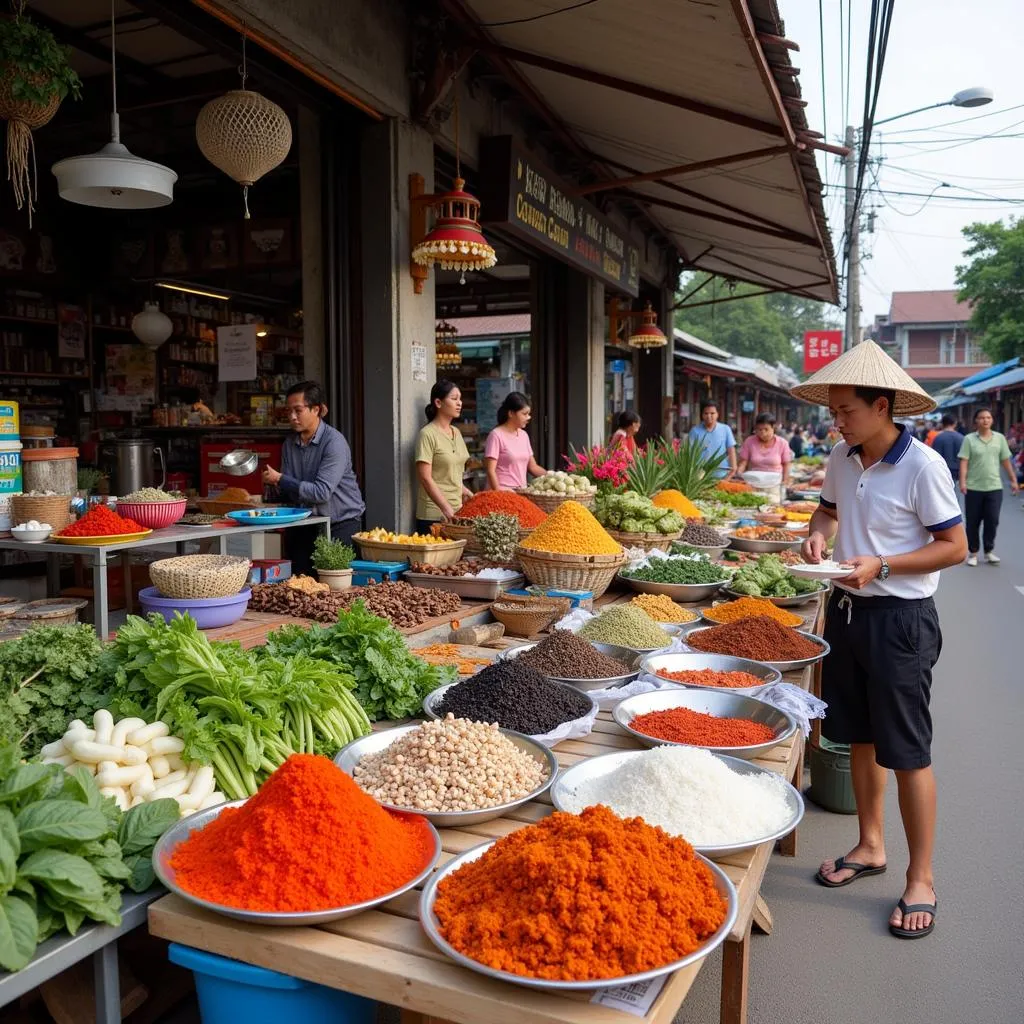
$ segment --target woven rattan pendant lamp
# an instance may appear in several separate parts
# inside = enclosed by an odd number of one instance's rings
[[[242,87],[210,101],[200,110],[196,123],[196,139],[202,153],[213,165],[243,186],[244,217],[249,220],[248,190],[258,180],[281,163],[289,152],[292,140],[292,130],[288,116],[282,108],[259,93],[246,89],[247,70],[245,44],[246,40],[243,34],[241,77]]]

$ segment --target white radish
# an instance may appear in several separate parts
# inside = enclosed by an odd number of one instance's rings
[[[57,764],[63,767],[70,767],[74,765],[74,759],[72,755],[68,754],[62,754],[64,755],[45,757],[41,760],[43,764]]]
[[[138,730],[146,725],[144,719],[134,717],[123,719],[115,724],[113,730],[111,738],[111,743],[116,746],[126,746],[128,735]]]
[[[62,738],[58,740],[43,746],[40,751],[42,758],[57,758],[69,753]]]
[[[152,740],[161,737],[168,736],[170,731],[168,726],[163,721],[158,721],[132,732],[126,737],[126,741],[132,745],[143,746]]]
[[[208,766],[201,766],[192,781],[187,792],[188,797],[197,799],[196,808],[215,790],[215,780],[213,767]]]
[[[161,779],[169,775],[172,770],[170,766],[168,758],[161,756],[150,757],[148,762],[153,774],[154,778]]]
[[[119,766],[117,761],[101,761],[97,767],[97,774],[103,773],[103,772],[116,769]]]
[[[132,745],[127,745],[121,748],[121,755],[118,762],[124,765],[137,765],[146,763],[148,759],[148,754],[143,748]]]
[[[89,729],[84,721],[80,719],[75,719],[70,722],[67,729],[68,732],[83,730]]]
[[[129,809],[134,808],[146,802],[144,796],[137,796],[133,797],[130,803]]]
[[[185,744],[183,740],[177,737],[167,736],[162,736],[154,739],[143,745],[144,749],[152,756],[179,754],[184,750]]]
[[[150,795],[149,800],[154,800],[168,798],[174,798],[184,794],[188,786],[188,780],[183,778],[168,784],[159,786],[154,793]]]
[[[80,740],[95,741],[95,730],[85,727],[83,724],[80,728],[70,729],[66,732],[63,738],[63,742],[66,748],[70,749],[70,746],[76,741]]]
[[[123,811],[129,810],[130,802],[125,790],[119,787],[107,787],[99,789],[102,796],[113,797],[119,808]]]
[[[181,769],[186,767],[186,763],[182,759],[181,755],[177,754],[168,754],[166,759],[172,771]]]
[[[77,760],[88,763],[98,764],[105,761],[121,762],[126,748],[121,748],[86,740],[77,740],[71,744],[71,753]]]
[[[178,770],[161,778],[157,778],[155,782],[155,788],[158,790],[165,786],[175,784],[179,782],[188,782],[186,770]]]
[[[201,810],[224,803],[227,799],[224,793],[218,791],[214,791],[201,803],[200,808]]]
[[[136,765],[134,766],[115,767],[106,771],[100,771],[97,775],[96,780],[101,789],[111,787],[120,787],[127,788],[135,782],[145,778],[145,765]]]
[[[147,778],[143,777],[134,782],[130,787],[130,793],[135,798],[144,800],[155,791],[155,786],[152,778]]]
[[[192,812],[198,810],[201,804],[201,799],[188,793],[185,793],[175,797],[175,798],[181,810]]]
[[[94,715],[93,720],[93,724],[96,734],[95,739],[97,743],[104,744],[110,744],[114,726],[114,721],[110,712],[104,709],[100,709]]]

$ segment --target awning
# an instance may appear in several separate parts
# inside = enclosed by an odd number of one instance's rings
[[[674,351],[675,358],[683,360],[684,364],[698,370],[702,370],[711,376],[730,377],[745,380],[750,380],[750,374],[738,366],[723,360],[695,356],[692,352],[677,348]]]
[[[1024,368],[1017,368],[1004,373],[977,384],[965,388],[965,394],[974,395],[993,391],[1019,384],[1024,384]]]
[[[937,405],[937,410],[948,409],[970,404],[975,400],[970,395],[956,395],[944,400]]]
[[[628,212],[641,211],[678,251],[688,266],[760,285],[768,291],[787,291],[835,303],[837,278],[813,150],[824,146],[809,129],[783,25],[774,0],[704,0],[700,3],[666,3],[662,0],[604,0],[599,4],[556,5],[550,0],[443,0],[446,8],[469,29],[472,47],[484,54],[556,136],[577,169],[578,195],[608,200]]]
[[[953,387],[956,389],[965,389],[970,386],[999,375],[1015,367],[1019,364],[1019,357],[1014,358],[989,367],[957,382]]]

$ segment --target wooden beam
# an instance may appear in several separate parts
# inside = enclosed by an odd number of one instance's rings
[[[850,151],[847,147],[831,144],[811,137],[803,133],[797,137],[809,148],[819,150],[843,157],[849,156]]]
[[[764,295],[781,293],[800,294],[818,301],[826,301],[806,294],[802,289],[823,285],[831,285],[829,278],[786,287],[774,287],[739,295],[732,295],[682,306],[672,307],[676,309],[683,310],[745,299]]]
[[[650,172],[636,173],[623,178],[606,180],[581,186],[573,190],[573,195],[580,196],[642,182],[657,181],[664,178],[684,176],[706,170],[730,165],[769,156],[784,154],[790,150],[788,146],[773,146],[662,169]]]
[[[760,42],[765,45],[778,45],[790,50],[799,51],[801,46],[793,41],[780,36],[766,33],[758,32],[757,37]]]

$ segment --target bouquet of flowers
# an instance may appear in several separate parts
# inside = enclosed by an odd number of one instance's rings
[[[619,490],[627,485],[630,462],[629,452],[621,446],[596,445],[579,451],[570,444],[570,453],[563,456],[568,472],[586,477],[602,491]]]

